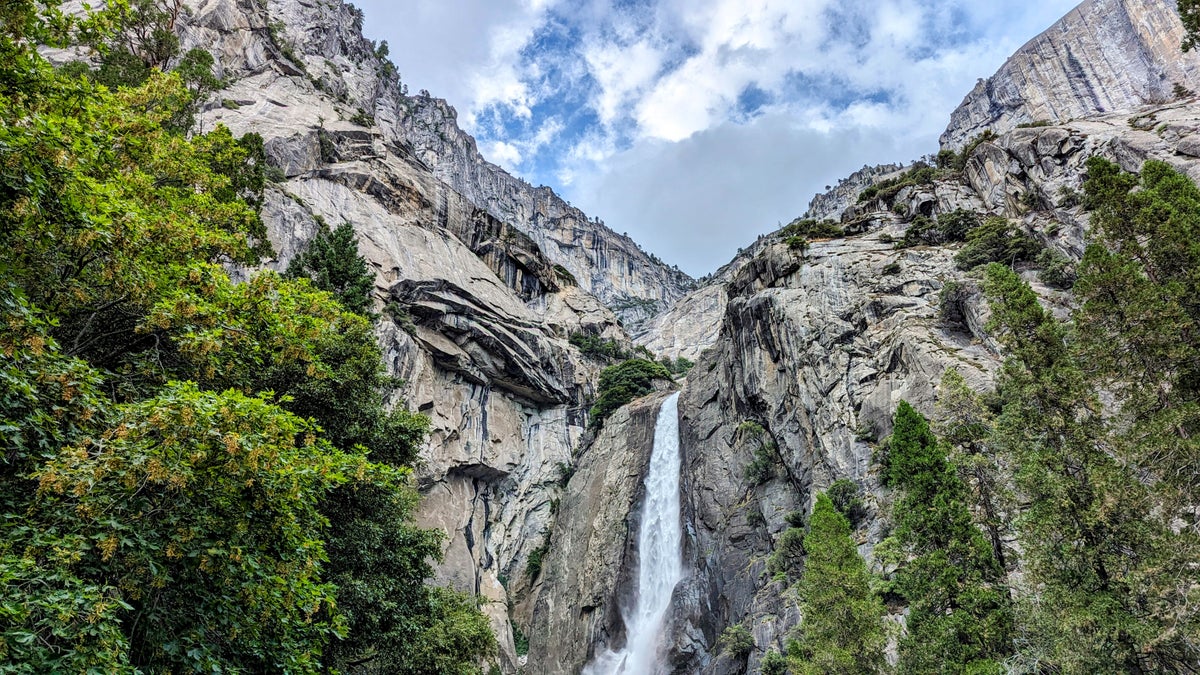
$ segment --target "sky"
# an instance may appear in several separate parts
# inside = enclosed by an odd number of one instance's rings
[[[910,161],[934,152],[952,111],[980,78],[992,75],[1010,54],[1070,10],[1078,0],[565,0],[353,0],[365,13],[364,31],[370,39],[388,41],[391,58],[412,93],[425,89],[456,107],[461,125],[476,138],[484,157],[536,185],[545,185],[616,231],[627,233],[647,250],[698,278],[729,261],[739,248],[803,214],[813,195],[865,165]]]

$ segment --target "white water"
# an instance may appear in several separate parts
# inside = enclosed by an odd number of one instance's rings
[[[665,670],[658,659],[664,618],[669,606],[674,588],[683,577],[680,499],[680,456],[678,422],[678,392],[663,402],[657,419],[650,463],[645,480],[645,498],[638,539],[639,566],[633,606],[623,613],[627,640],[625,647],[619,652],[605,650],[583,671],[583,675],[650,675]]]

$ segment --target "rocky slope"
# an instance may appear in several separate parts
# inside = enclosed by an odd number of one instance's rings
[[[190,14],[180,28],[183,50],[201,46],[214,54],[225,88],[213,96],[198,118],[202,130],[224,123],[236,134],[259,133],[264,139],[272,176],[262,214],[277,256],[269,265],[281,270],[324,223],[354,225],[361,252],[375,270],[379,336],[390,371],[404,382],[395,400],[429,415],[433,426],[417,476],[424,497],[418,517],[422,525],[443,528],[449,534],[438,581],[481,595],[501,645],[499,665],[506,674],[518,668],[509,619],[530,588],[528,559],[544,546],[568,469],[586,432],[587,412],[601,365],[581,355],[567,338],[580,332],[631,344],[611,306],[643,308],[675,301],[692,280],[652,259],[633,243],[566,204],[547,188],[534,188],[481,159],[470,136],[456,126],[453,108],[427,95],[405,96],[392,68],[361,35],[361,13],[342,2],[291,0],[187,0]]]
[[[343,2],[310,3],[299,0],[188,0],[193,13],[184,28],[183,48],[204,47],[218,56],[218,74],[232,83],[213,99],[210,119],[263,134],[274,162],[291,177],[315,170],[331,158],[342,161],[402,154],[479,209],[530,237],[544,255],[582,288],[617,310],[633,305],[653,303],[663,308],[682,296],[692,279],[646,254],[633,242],[563,201],[549,187],[534,187],[481,158],[473,138],[458,127],[455,109],[424,91],[415,97],[404,94],[394,67],[376,54],[372,44],[361,36],[362,13]],[[336,157],[331,157],[330,139],[336,144]],[[632,311],[630,320],[642,315]]]
[[[1159,104],[1180,98],[1176,85],[1193,90],[1200,75],[1200,52],[1180,53],[1183,31],[1174,0],[1086,0],[1049,29],[1018,50],[993,77],[980,81],[954,113],[940,143],[956,150],[985,129],[1003,132],[1022,124],[1038,121],[1059,122],[1132,109],[1149,104]]]
[[[698,352],[698,363],[687,378],[680,403],[684,458],[685,561],[693,574],[677,589],[671,621],[674,673],[754,673],[766,649],[782,649],[786,634],[801,620],[795,598],[767,571],[767,561],[792,511],[809,512],[815,494],[840,478],[850,478],[865,488],[870,516],[856,535],[869,560],[883,524],[874,518],[891,497],[879,484],[872,463],[875,441],[888,434],[895,406],[903,398],[928,415],[936,414],[936,386],[947,369],[956,368],[976,389],[988,388],[1002,357],[984,328],[988,311],[970,273],[957,270],[952,259],[961,245],[897,248],[895,244],[918,214],[933,217],[959,209],[1008,218],[1044,245],[1077,261],[1082,252],[1088,217],[1078,203],[1086,158],[1099,154],[1135,171],[1148,159],[1161,159],[1200,180],[1200,105],[1180,103],[1046,127],[1017,129],[976,147],[960,173],[945,172],[930,184],[906,187],[885,198],[852,203],[839,215],[843,223],[866,228],[865,234],[814,242],[804,255],[769,237],[734,261],[713,284],[694,292],[692,298],[712,298],[711,304],[685,301],[650,325],[675,328],[642,337],[650,345],[685,344]],[[610,604],[618,602],[622,587],[612,567],[620,557],[621,540],[595,518],[585,524],[559,519],[548,560],[551,569],[574,569],[568,587],[543,591],[533,622],[550,636],[576,625],[572,639],[618,635],[620,627],[593,620],[581,633],[579,616],[561,610],[578,588]],[[581,530],[611,539],[602,574],[578,569],[579,549],[568,533]],[[581,647],[533,642],[548,655],[531,654],[531,672],[546,673],[580,661]],[[733,658],[719,650],[717,639],[727,626],[741,623],[751,629],[758,648],[747,658]],[[966,285],[962,325],[946,326],[940,318],[940,290],[950,281]],[[588,450],[589,456],[618,461],[628,449],[647,450],[625,438],[601,437]],[[1032,265],[1023,272],[1050,307],[1064,313],[1070,310],[1070,295],[1042,285]],[[744,471],[764,446],[773,460],[772,477],[755,486]],[[678,326],[715,320],[717,329],[682,338]],[[603,523],[632,523],[637,516],[609,509]]]

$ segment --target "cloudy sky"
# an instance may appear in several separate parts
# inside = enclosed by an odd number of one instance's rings
[[[907,161],[932,152],[951,112],[978,79],[994,72],[1009,54],[1071,9],[1078,0],[560,0],[354,0],[364,11],[367,37],[389,41],[392,58],[413,93],[424,88],[458,108],[460,123],[475,136],[485,157],[533,183],[549,185],[574,204],[696,277],[727,263],[738,248],[804,212],[813,194],[863,165]]]

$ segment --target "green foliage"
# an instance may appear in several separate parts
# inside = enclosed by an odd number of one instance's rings
[[[804,544],[805,530],[801,527],[789,527],[783,531],[776,543],[775,547],[768,559],[768,571],[772,576],[783,575],[794,578],[798,575],[804,560],[805,552]]]
[[[1036,258],[1041,248],[1039,244],[1026,233],[1003,218],[993,217],[988,219],[981,225],[971,230],[967,235],[967,243],[954,259],[958,269],[967,270],[992,262],[1004,262],[1008,264],[1030,261]]]
[[[754,651],[756,644],[753,635],[744,625],[738,624],[724,629],[718,641],[721,647],[728,653],[737,658],[744,658]]]
[[[631,354],[629,350],[625,348],[616,340],[609,338],[608,339],[582,332],[578,332],[569,334],[569,343],[577,347],[584,356],[601,361],[607,361],[622,360],[630,358]]]
[[[960,172],[964,171],[971,156],[980,144],[996,139],[996,134],[991,129],[987,129],[980,134],[970,139],[965,145],[962,151],[954,158],[954,162],[952,166],[953,170]]]
[[[883,671],[886,636],[883,625],[884,607],[871,590],[871,577],[852,540],[850,524],[837,510],[827,494],[821,492],[814,507],[809,532],[803,539],[807,557],[803,576],[798,586],[803,621],[788,644],[787,664],[796,675],[875,673]]]
[[[529,652],[529,639],[515,622],[511,623],[512,629],[512,635],[516,656],[526,656]]]
[[[200,670],[227,667],[259,671],[276,667],[316,673],[322,642],[343,630],[340,618],[333,612],[334,588],[319,577],[325,554],[320,535],[326,521],[315,506],[326,492],[366,469],[365,462],[312,438],[312,425],[263,401],[234,392],[219,394],[201,391],[190,383],[167,387],[158,397],[119,408],[112,426],[88,442],[65,450],[39,472],[39,490],[31,508],[31,520],[60,533],[59,543],[51,549],[36,536],[13,544],[25,559],[50,559],[73,574],[116,589],[129,610],[123,612],[131,661],[141,668]],[[51,642],[49,632],[37,631],[41,643]],[[219,627],[220,640],[211,631]]]
[[[346,310],[365,316],[370,314],[375,277],[364,257],[359,254],[357,238],[352,225],[346,222],[331,231],[324,221],[320,219],[318,232],[303,251],[292,260],[287,269],[286,276],[290,278],[308,278],[318,288],[332,294]]]
[[[1056,249],[1046,248],[1039,253],[1035,263],[1041,268],[1038,273],[1038,279],[1049,286],[1063,290],[1070,289],[1074,284],[1077,277],[1075,266],[1069,258]]]
[[[808,240],[824,238],[835,238],[844,236],[844,231],[838,224],[830,220],[819,220],[798,218],[776,232],[780,238],[789,241],[794,237]]]
[[[887,264],[882,270],[882,273],[889,276],[899,274],[902,270],[901,265],[897,262]]]
[[[578,282],[576,278],[568,269],[561,265],[556,264],[552,267],[555,274],[560,283],[566,286],[578,286]]]
[[[680,355],[677,359],[673,360],[668,357],[663,357],[658,361],[673,375],[685,375],[696,365],[692,361]]]
[[[955,468],[946,461],[945,451],[923,417],[904,401],[900,403],[894,421],[894,428],[889,447],[889,482],[904,492],[894,509],[895,531],[885,547],[899,565],[893,587],[909,601],[908,634],[901,640],[899,673],[922,673],[948,668],[957,672],[993,672],[1012,651],[1012,612],[1007,589],[1000,585],[1004,574],[972,518],[968,505],[969,494]]]
[[[1034,292],[1012,271],[995,263],[987,268],[985,289],[993,311],[992,327],[999,332],[1009,354],[999,385],[1004,408],[993,439],[1011,452],[1016,487],[1027,506],[1017,522],[1027,580],[1039,593],[1023,600],[1019,627],[1025,639],[1021,657],[1069,672],[1175,672],[1175,664],[1195,659],[1196,624],[1188,613],[1178,613],[1189,601],[1179,594],[1175,573],[1194,558],[1194,544],[1186,531],[1176,535],[1155,516],[1148,490],[1128,465],[1118,461],[1107,449],[1123,445],[1107,433],[1100,412],[1102,408],[1067,338],[1068,330],[1041,307]],[[1160,459],[1169,461],[1169,454],[1153,449]]]
[[[1181,46],[1182,52],[1187,52],[1194,48],[1200,41],[1200,0],[1177,0],[1177,7],[1185,29],[1185,36]]]
[[[972,288],[966,283],[952,280],[945,283],[939,293],[938,315],[939,323],[944,327],[950,330],[964,331],[968,330],[965,306],[967,299],[972,295]]]
[[[549,536],[542,545],[532,551],[528,556],[525,571],[526,576],[531,582],[537,579],[542,571],[544,558],[549,551]]]
[[[809,246],[809,242],[805,237],[799,236],[791,236],[786,238],[785,242],[790,250],[798,253],[802,255],[806,252]]]
[[[671,374],[662,364],[641,358],[635,358],[616,365],[605,368],[600,375],[597,400],[590,411],[590,426],[594,429],[600,428],[606,418],[619,408],[632,401],[653,391],[653,381],[658,380],[671,381]]]
[[[750,487],[756,487],[766,482],[775,476],[775,471],[778,460],[776,449],[772,442],[760,443],[755,452],[751,461],[744,470],[744,477]]]
[[[900,191],[906,187],[932,184],[939,175],[938,170],[922,162],[917,162],[907,171],[896,177],[882,181],[863,190],[857,198],[858,203],[863,203],[875,200],[886,202],[893,200]]]
[[[785,657],[776,650],[772,649],[767,651],[761,662],[761,667],[760,671],[761,675],[786,675],[788,671],[788,665]]]
[[[867,515],[866,506],[860,496],[861,490],[860,486],[851,479],[844,478],[836,481],[830,486],[826,492],[838,512],[848,519],[852,529],[857,529]]]
[[[8,591],[0,602],[0,661],[30,672],[320,672],[379,664],[387,672],[473,672],[495,644],[474,600],[425,585],[440,550],[441,534],[412,526],[415,496],[407,470],[425,436],[427,419],[383,406],[390,388],[368,320],[345,310],[329,294],[265,271],[234,285],[225,267],[255,265],[268,250],[257,211],[266,177],[261,137],[234,138],[225,128],[185,137],[175,122],[198,95],[187,88],[212,62],[202,54],[184,55],[180,71],[111,91],[73,69],[53,70],[34,49],[38,42],[65,45],[73,31],[85,30],[98,45],[122,4],[81,21],[23,1],[0,8],[0,240],[7,250],[0,276],[0,485],[0,581]],[[168,6],[139,1],[130,12]]]

